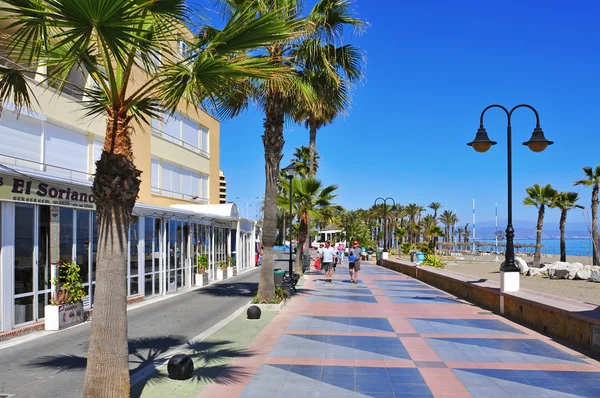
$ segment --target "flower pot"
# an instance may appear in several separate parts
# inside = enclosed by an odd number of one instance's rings
[[[229,266],[228,268],[227,266],[227,277],[230,278],[228,277],[233,277],[234,275],[234,268]]]
[[[208,284],[208,274],[205,272],[201,274],[195,274],[195,285],[200,287],[204,286]]]
[[[227,274],[223,269],[219,268],[217,270],[217,280],[223,280],[227,278]]]
[[[58,305],[45,305],[45,330],[57,331],[83,322],[84,318],[83,302]]]

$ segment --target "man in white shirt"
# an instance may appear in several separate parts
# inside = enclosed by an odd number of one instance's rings
[[[323,266],[323,270],[325,271],[326,281],[328,282],[332,282],[332,267],[334,259],[336,256],[336,250],[330,246],[330,242],[326,240],[325,246],[322,250],[321,254]]]

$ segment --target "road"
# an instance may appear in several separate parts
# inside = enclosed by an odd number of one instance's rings
[[[183,344],[227,317],[249,301],[258,288],[259,270],[255,269],[229,280],[137,308],[128,311],[130,363],[131,374],[151,363],[158,355]],[[0,394],[16,394],[15,398],[70,397],[81,397],[84,380],[90,329],[90,322],[59,332],[48,332],[48,335],[10,347],[0,349]],[[275,267],[286,267],[285,255],[278,254]]]

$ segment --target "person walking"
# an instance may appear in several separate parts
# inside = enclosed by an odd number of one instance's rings
[[[337,246],[337,249],[339,253],[340,263],[343,263],[344,259],[345,249],[344,244],[341,242],[339,242]]]
[[[325,271],[326,281],[328,282],[332,282],[333,264],[334,259],[336,256],[336,250],[330,245],[330,241],[326,241],[325,246],[322,250],[321,254],[322,260],[323,270]]]
[[[352,283],[357,284],[358,274],[360,270],[360,263],[361,249],[359,245],[358,241],[353,241],[353,247],[349,251],[349,255],[348,259],[349,263],[350,281]]]

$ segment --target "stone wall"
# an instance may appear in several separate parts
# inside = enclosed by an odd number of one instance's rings
[[[425,267],[418,267],[413,263],[401,260],[389,259],[383,261],[383,266],[419,280],[452,294],[459,298],[495,312],[501,313],[506,317],[528,326],[537,331],[561,338],[586,348],[591,348],[592,332],[592,326],[600,327],[600,311],[597,307],[584,303],[524,290],[518,292],[501,294],[498,283],[440,269]],[[503,309],[501,309],[501,295],[504,299]]]

